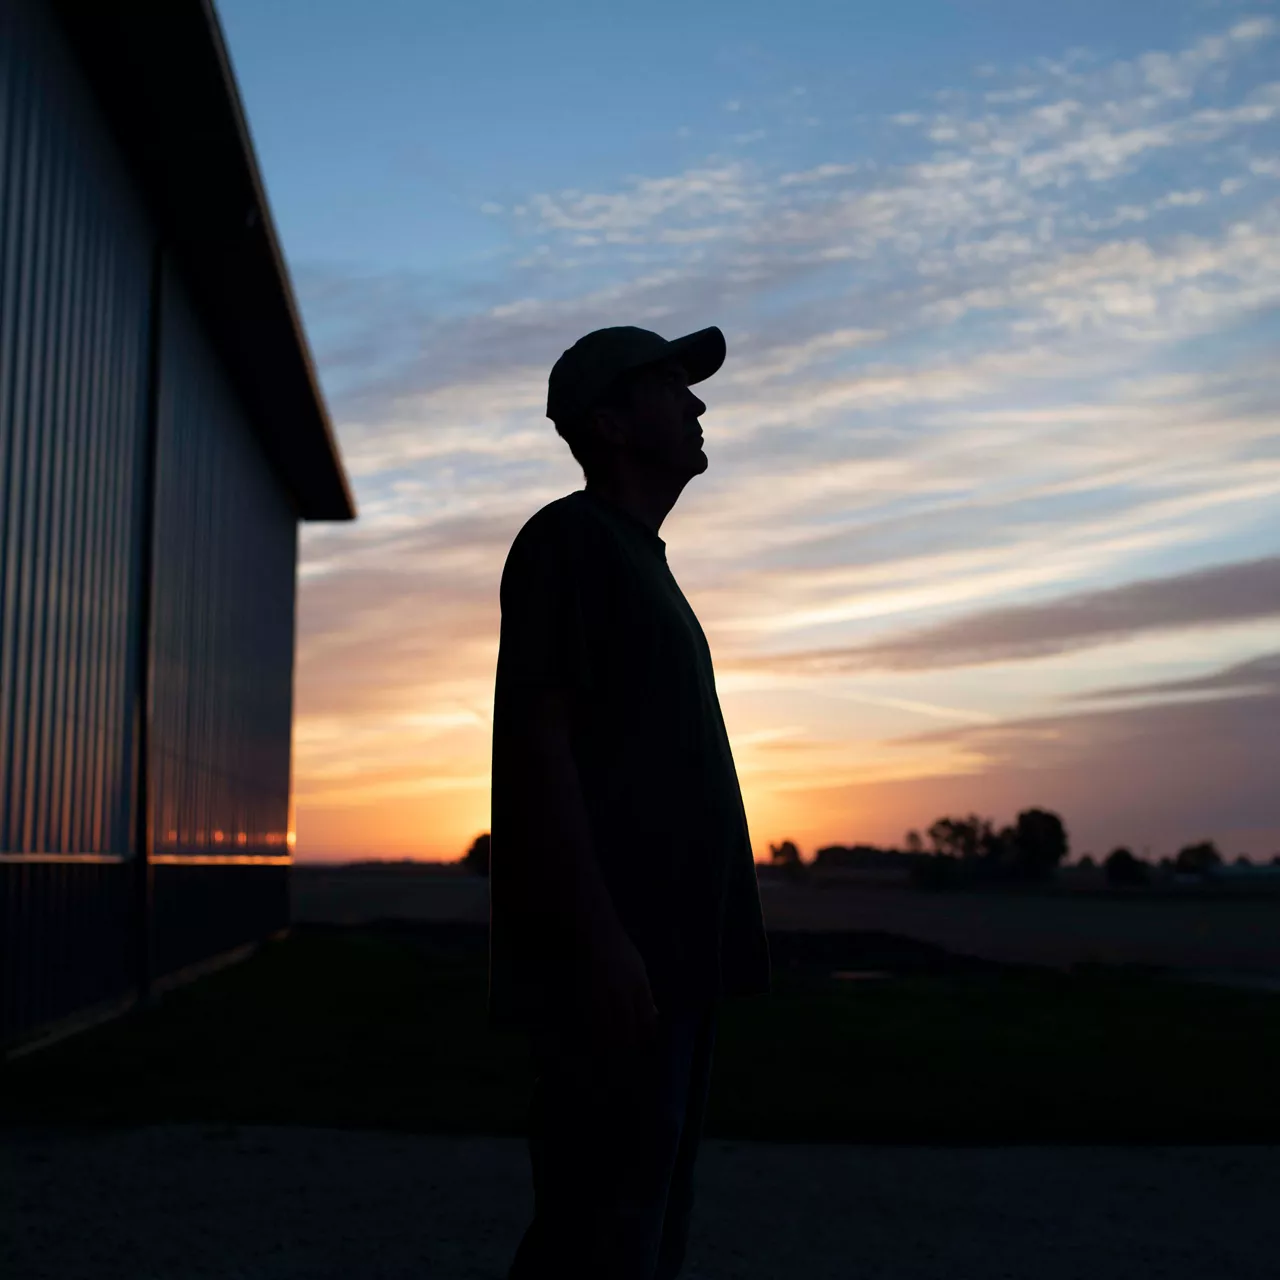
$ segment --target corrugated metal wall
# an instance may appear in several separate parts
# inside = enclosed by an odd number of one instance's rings
[[[152,246],[148,224],[74,66],[37,9],[13,0],[0,0],[0,1029],[36,1025],[128,988],[132,856],[134,850],[135,744],[147,404],[147,378]]]
[[[260,936],[264,912],[256,893],[275,903],[275,928],[287,924],[287,904],[277,890],[281,875],[271,864],[239,862],[257,872],[237,876],[238,893],[228,903],[221,894],[190,894],[173,882],[211,860],[288,858],[297,512],[268,463],[178,281],[167,278],[162,305],[161,371],[156,470],[154,609],[151,740],[157,971],[190,961],[196,934],[222,931],[233,943]],[[174,912],[188,921],[192,945],[184,945]]]
[[[70,1014],[127,995],[148,972],[159,975],[270,933],[288,923],[290,747],[297,513],[267,462],[174,274],[165,276],[156,318],[151,304],[158,257],[153,229],[76,69],[40,3],[0,0],[0,833],[0,1041],[9,1042]],[[154,844],[150,875],[137,858],[146,845],[137,804],[144,727],[150,771],[146,794]],[[148,555],[153,645],[145,707],[141,688]],[[151,465],[155,475],[153,537],[146,480]]]
[[[15,40],[17,13],[10,13],[0,48],[0,602],[0,851],[128,854],[132,849],[133,739],[147,385],[151,247],[145,218],[112,160],[111,146],[51,40]]]

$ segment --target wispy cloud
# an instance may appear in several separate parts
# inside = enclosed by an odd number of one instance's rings
[[[1080,699],[1097,702],[1105,702],[1134,699],[1152,699],[1167,701],[1188,697],[1230,698],[1280,695],[1280,653],[1269,653],[1254,659],[1203,675],[1189,678],[1091,690],[1087,695],[1080,695]]]
[[[885,642],[794,654],[788,660],[776,655],[760,660],[772,666],[792,665],[815,671],[946,668],[1039,657],[1111,642],[1146,632],[1188,628],[1219,627],[1237,622],[1280,616],[1280,555],[1096,591],[1080,593],[1038,604],[984,610],[945,623],[900,634]]]

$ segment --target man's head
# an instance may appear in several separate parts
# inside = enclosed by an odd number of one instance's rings
[[[553,369],[549,384],[548,413],[590,482],[629,473],[649,478],[664,487],[675,484],[677,489],[708,467],[698,419],[707,407],[688,387],[714,373],[724,361],[724,336],[715,327],[669,342],[648,331],[623,327],[594,331],[565,352]]]

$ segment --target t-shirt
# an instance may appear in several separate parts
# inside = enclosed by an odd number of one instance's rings
[[[580,780],[597,862],[617,914],[644,961],[657,1008],[673,1010],[770,990],[770,962],[747,821],[715,685],[711,654],[704,633],[667,564],[665,542],[640,520],[588,488],[549,503],[526,521],[509,550],[500,586],[501,626],[494,701],[491,809],[489,1019],[496,1028],[538,1027],[565,992],[569,947],[532,914],[521,879],[533,862],[513,804],[519,759],[511,748],[510,717],[520,690],[560,689],[570,696],[570,744]]]

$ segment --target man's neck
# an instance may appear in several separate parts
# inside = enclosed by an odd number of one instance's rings
[[[595,479],[588,481],[586,487],[589,492],[615,505],[634,517],[657,535],[664,520],[677,501],[684,485],[662,487],[640,482],[634,477],[612,476],[606,479]]]

